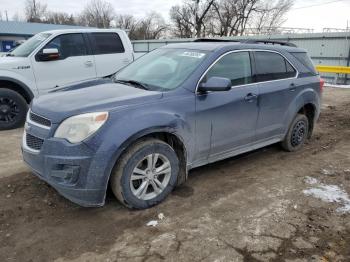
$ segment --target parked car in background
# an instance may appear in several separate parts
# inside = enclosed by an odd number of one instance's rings
[[[320,111],[320,105],[323,82],[315,70],[305,50],[296,47],[279,44],[200,42],[168,45],[145,55],[120,71],[111,79],[102,79],[75,85],[60,91],[34,99],[27,117],[22,147],[24,160],[36,175],[51,185],[64,196],[74,202],[84,206],[100,206],[104,204],[106,192],[109,183],[118,200],[128,207],[141,209],[150,207],[162,202],[175,186],[184,182],[190,169],[269,145],[280,142],[286,151],[298,151],[311,135]]]
[[[127,35],[123,30],[97,29],[70,29],[68,30],[56,30],[39,33],[17,47],[11,52],[7,53],[5,57],[0,57],[0,130],[16,128],[20,126],[24,123],[28,105],[34,97],[42,95],[68,84],[80,81],[102,77],[110,75],[132,62],[134,58],[133,48]]]

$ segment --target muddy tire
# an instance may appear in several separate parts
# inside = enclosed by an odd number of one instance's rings
[[[299,150],[304,144],[308,137],[309,127],[309,122],[308,118],[304,115],[302,114],[298,114],[294,119],[288,130],[287,134],[281,144],[283,149],[289,152],[293,152]]]
[[[119,201],[124,205],[130,208],[139,209],[145,209],[156,205],[164,200],[174,188],[176,184],[179,171],[179,161],[175,152],[171,146],[160,140],[154,139],[147,139],[134,143],[122,156],[116,165],[111,175],[111,187],[114,194]]]
[[[28,108],[27,102],[25,100],[21,95],[14,91],[6,88],[0,88],[0,130],[7,130],[17,128],[23,126],[25,121]]]

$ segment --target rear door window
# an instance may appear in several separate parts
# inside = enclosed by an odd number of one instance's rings
[[[248,84],[253,82],[252,75],[251,65],[249,52],[235,52],[226,55],[214,64],[207,73],[206,76],[205,81],[212,77],[222,77],[230,79],[233,87],[234,86]]]
[[[125,51],[124,47],[120,38],[118,34],[116,33],[91,33],[90,35],[90,39],[92,44],[93,54],[96,55],[111,54],[120,53],[124,53]]]
[[[293,67],[284,57],[279,54],[273,52],[257,51],[255,52],[256,74],[256,78],[257,82],[261,82],[288,78],[296,76],[296,71]]]

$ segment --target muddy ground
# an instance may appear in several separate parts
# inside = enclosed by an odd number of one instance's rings
[[[123,207],[109,194],[105,208],[81,208],[58,195],[52,188],[31,175],[20,159],[19,145],[21,137],[21,130],[0,132],[0,261],[171,261],[350,261],[350,214],[337,211],[345,202],[328,203],[314,197],[302,193],[314,185],[306,183],[307,177],[311,177],[326,185],[335,185],[350,194],[350,90],[330,89],[325,90],[323,110],[313,137],[301,151],[296,153],[284,152],[276,145],[190,171],[189,182],[175,190],[165,202],[156,207],[143,211],[132,211]],[[158,220],[158,225],[154,227],[145,226],[151,220]],[[161,221],[157,216],[161,213],[165,216]]]

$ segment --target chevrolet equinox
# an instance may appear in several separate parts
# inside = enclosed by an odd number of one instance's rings
[[[143,209],[156,205],[165,199],[175,186],[184,182],[190,169],[279,142],[286,151],[297,151],[311,135],[320,112],[320,103],[323,84],[305,50],[288,43],[268,41],[245,41],[239,42],[207,41],[203,39],[195,42],[168,45],[146,54],[108,79],[97,79],[63,87],[59,90],[34,99],[28,112],[22,144],[23,158],[35,174],[52,186],[65,197],[82,206],[104,206],[107,187],[110,186],[116,197],[121,203],[130,208]]]

